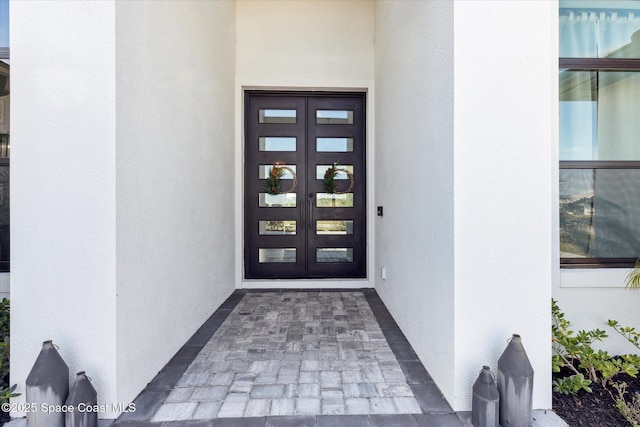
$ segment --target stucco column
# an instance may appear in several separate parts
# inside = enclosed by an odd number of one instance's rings
[[[93,378],[101,402],[116,402],[115,241],[115,8],[113,1],[89,2],[57,2],[11,2],[12,133],[11,184],[11,383],[18,383],[17,391],[23,394],[14,401],[24,401],[24,382],[45,340],[52,339],[69,366],[72,377],[81,369]]]
[[[455,409],[470,409],[471,387],[484,363],[496,369],[497,361],[512,333],[519,333],[535,371],[534,408],[551,408],[551,325],[550,312],[553,266],[558,262],[553,256],[554,233],[558,233],[554,220],[557,208],[557,136],[555,112],[557,102],[557,3],[553,1],[498,2],[494,1],[454,1],[455,48],[454,93],[454,128],[455,328],[455,394],[452,404]]]

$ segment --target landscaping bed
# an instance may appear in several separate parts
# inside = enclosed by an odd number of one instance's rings
[[[553,392],[553,411],[572,427],[613,427],[632,426],[619,411],[616,406],[615,395],[617,398],[617,390],[611,386],[605,388],[599,384],[591,384],[592,394],[582,389],[574,395]],[[640,392],[640,380],[621,373],[616,380],[627,384],[627,398]]]
[[[606,321],[607,331],[600,329],[574,331],[570,322],[561,310],[556,301],[552,301],[552,330],[553,410],[571,426],[608,427],[625,426],[640,427],[640,338],[640,332],[633,327],[624,326],[615,320],[610,319]],[[592,346],[596,342],[603,342],[612,332],[623,336],[636,351],[628,354],[612,355],[606,351]]]

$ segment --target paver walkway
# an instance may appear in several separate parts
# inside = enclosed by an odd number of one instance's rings
[[[116,421],[115,426],[314,426],[318,425],[353,426],[393,425],[404,426],[461,426],[460,421],[446,402],[377,295],[373,290],[303,291],[236,291],[190,340],[136,400],[136,412],[124,414]]]

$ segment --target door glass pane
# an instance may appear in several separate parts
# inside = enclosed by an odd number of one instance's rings
[[[560,169],[560,242],[561,258],[637,258],[640,251],[640,224],[637,219],[640,218],[640,169]]]
[[[640,71],[600,71],[574,71],[562,70],[559,77],[560,99],[559,107],[560,147],[560,160],[640,160],[640,145],[637,140],[640,133],[640,91]]]
[[[259,109],[259,123],[296,123],[296,110],[282,109]]]
[[[332,165],[316,165],[316,179],[323,179],[326,172]],[[335,180],[349,180],[349,176],[343,171],[338,171],[337,175],[335,176]],[[354,173],[354,169],[353,165],[337,165],[338,169],[344,169],[348,171],[348,172],[352,174]]]
[[[267,179],[274,165],[259,165],[259,179]],[[293,176],[288,169],[282,169],[283,174],[280,179],[283,180],[289,180],[293,179]],[[296,165],[291,165],[287,164],[286,166],[291,169],[295,173],[297,173]]]
[[[321,263],[349,263],[353,262],[353,248],[317,248],[316,253],[316,262]]]
[[[316,193],[316,206],[320,208],[331,207],[353,207],[353,193],[340,194],[324,193]]]
[[[266,193],[259,193],[259,207],[279,207],[296,208],[296,193],[290,193],[274,195]]]
[[[296,263],[296,248],[259,248],[259,263]]]
[[[287,152],[296,151],[296,137],[259,137],[259,151],[274,151],[278,152],[282,151]]]
[[[353,138],[316,138],[316,152],[353,152]]]
[[[264,220],[259,222],[259,235],[296,235],[296,220]]]
[[[349,110],[316,110],[316,124],[353,124],[353,111]]]
[[[351,220],[316,220],[316,235],[352,235],[354,222]]]

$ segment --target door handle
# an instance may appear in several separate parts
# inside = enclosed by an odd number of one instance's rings
[[[313,193],[309,193],[309,229],[313,229],[314,228],[313,223],[313,199],[314,195]]]

